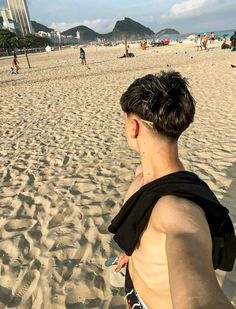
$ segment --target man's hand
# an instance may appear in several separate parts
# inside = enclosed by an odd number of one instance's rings
[[[129,257],[123,252],[121,253],[120,253],[117,266],[115,269],[115,272],[119,272],[121,269],[125,267],[125,269],[128,263],[129,259]]]

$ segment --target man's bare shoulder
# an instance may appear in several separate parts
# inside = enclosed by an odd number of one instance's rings
[[[159,199],[152,213],[151,218],[151,224],[157,225],[158,229],[162,229],[166,232],[175,233],[192,232],[203,228],[203,230],[209,233],[209,228],[205,216],[204,212],[201,207],[194,203],[189,200],[175,196],[168,195],[170,196],[165,196]]]
[[[130,185],[125,196],[124,201],[125,202],[134,194],[141,188],[143,181],[143,175],[141,166],[138,166],[135,173],[135,177],[133,181]]]
[[[213,308],[233,308],[222,292],[216,278],[212,262],[212,242],[209,227],[202,209],[194,203],[188,200],[174,196],[167,196],[160,199],[156,205],[151,216],[150,221],[153,233],[157,233],[161,231],[166,234],[165,249],[168,262],[168,270],[172,302],[174,308],[183,309],[192,308],[196,309],[204,308],[208,309]]]

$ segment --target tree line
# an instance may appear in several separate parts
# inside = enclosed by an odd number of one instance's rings
[[[19,38],[16,35],[16,34],[10,31],[5,29],[1,29],[0,32],[0,48],[2,48],[6,51],[8,55],[17,48],[21,49],[22,48],[33,48],[44,47],[48,45],[53,45],[52,41],[48,38],[39,37],[32,34],[28,34],[23,37]]]

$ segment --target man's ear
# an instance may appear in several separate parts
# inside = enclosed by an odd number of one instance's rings
[[[133,138],[137,138],[139,134],[140,129],[140,125],[137,119],[133,118],[131,121],[132,126],[132,130],[131,137]]]

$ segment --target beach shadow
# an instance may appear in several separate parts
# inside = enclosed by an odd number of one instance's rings
[[[73,304],[65,304],[66,308],[67,309],[83,309],[84,308],[84,304],[82,303],[77,303]]]
[[[0,287],[0,303],[5,304],[3,305],[7,305],[10,301],[12,298],[13,297],[12,292],[11,290],[5,287],[1,286]]]
[[[223,197],[220,201],[222,205],[228,208],[230,212],[230,216],[234,224],[236,224],[236,207],[235,203],[236,199],[236,160],[228,169],[226,175],[229,179],[233,179],[228,189],[225,193]],[[236,302],[236,265],[234,265],[234,268],[232,272],[227,272],[225,276],[223,281],[222,288],[224,293],[230,301],[232,301]]]
[[[7,308],[11,308],[15,307],[19,305],[22,299],[20,297],[16,296],[17,297],[13,296],[13,295],[11,290],[2,286],[0,286],[0,303],[4,304],[6,306],[7,304]]]

